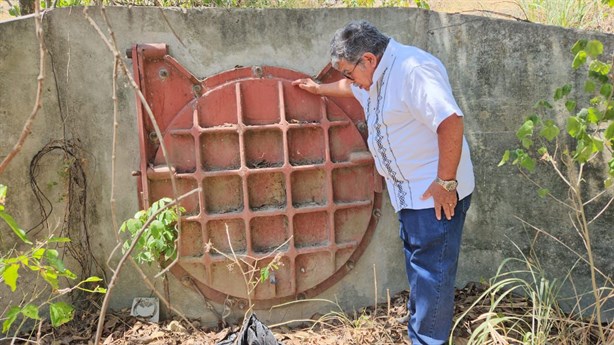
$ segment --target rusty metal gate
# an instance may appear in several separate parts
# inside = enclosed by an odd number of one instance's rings
[[[174,173],[180,195],[201,186],[202,192],[184,200],[182,204],[186,209],[178,241],[179,260],[170,271],[180,280],[191,279],[206,297],[221,303],[229,299],[246,308],[247,290],[240,270],[226,257],[235,254],[264,268],[278,252],[281,265],[264,281],[250,295],[257,308],[263,308],[289,300],[313,297],[334,284],[351,269],[368,244],[377,222],[381,205],[381,183],[365,143],[366,129],[361,108],[354,99],[329,99],[312,95],[292,85],[290,81],[307,76],[284,68],[260,66],[238,68],[199,80],[168,55],[166,44],[134,45],[129,54],[133,62],[135,79],[153,113],[168,154],[168,163],[160,147],[160,142],[141,99],[137,97],[138,120],[141,150],[140,170],[137,174],[141,206],[145,208],[162,197],[174,197],[168,173]],[[337,79],[341,76],[329,66],[318,77],[325,82]],[[216,250],[206,250],[209,244]]]

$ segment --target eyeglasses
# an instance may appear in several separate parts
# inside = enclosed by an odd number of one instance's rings
[[[354,77],[353,79],[352,74],[353,72],[361,61],[363,59],[359,59],[354,65],[354,66],[351,71],[347,72],[342,72],[343,76],[349,80],[354,81]]]

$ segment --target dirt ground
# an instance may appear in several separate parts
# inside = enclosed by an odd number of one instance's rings
[[[407,326],[397,320],[407,314],[407,305],[408,292],[404,291],[390,298],[390,301],[379,304],[376,309],[369,307],[362,310],[341,312],[337,310],[325,315],[314,315],[311,322],[295,325],[291,328],[284,326],[271,328],[276,339],[284,345],[324,345],[411,344],[406,335]],[[239,331],[240,325],[212,329],[202,327],[198,321],[191,321],[191,326],[177,318],[159,323],[153,323],[130,316],[128,309],[106,315],[102,343],[106,345],[129,345],[133,344],[172,345],[180,344],[193,345],[215,345],[230,333]],[[93,344],[99,312],[93,303],[91,310],[79,312],[72,321],[56,329],[52,329],[47,322],[42,328],[39,334],[23,334],[19,337],[44,345],[60,345]],[[455,312],[457,318],[485,291],[485,286],[476,283],[472,283],[456,291]],[[476,325],[466,321],[454,332],[454,345],[466,345],[469,337],[468,329],[475,329]],[[524,298],[514,297],[511,302],[516,308],[530,310],[530,306]],[[488,305],[472,310],[468,321],[477,320],[482,313],[488,312]],[[15,344],[27,344],[23,340]]]

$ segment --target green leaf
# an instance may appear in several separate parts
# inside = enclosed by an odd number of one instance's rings
[[[571,49],[571,51],[574,55],[581,51],[582,50],[584,50],[587,45],[588,41],[589,40],[584,39],[580,39],[575,43]]]
[[[588,81],[587,79],[584,85],[584,90],[589,93],[591,93],[595,91],[596,87],[595,82],[589,79]]]
[[[74,308],[70,305],[64,302],[50,303],[50,316],[51,322],[53,327],[57,327],[72,320],[74,311]]]
[[[546,109],[553,109],[553,107],[548,101],[544,100],[539,100],[534,106],[535,109],[542,108],[542,107]]]
[[[567,131],[572,137],[577,138],[577,137],[582,131],[582,123],[578,117],[569,117],[567,121]]]
[[[149,227],[149,230],[152,236],[159,238],[164,231],[165,231],[165,227],[163,223],[162,222],[158,220],[153,220],[155,221],[152,221]]]
[[[44,280],[51,286],[53,290],[57,290],[59,288],[58,277],[58,276],[54,271],[50,270],[41,270],[40,273]]]
[[[0,211],[0,218],[2,218],[12,230],[24,243],[28,244],[32,244],[32,242],[28,239],[26,234],[24,230],[20,228],[12,217],[4,211]]]
[[[604,148],[604,142],[600,139],[596,137],[591,137],[592,143],[592,153],[602,152]]]
[[[604,187],[605,189],[610,188],[613,184],[614,186],[614,178],[610,176],[604,182]]]
[[[503,155],[501,160],[498,165],[499,168],[509,161],[510,155],[510,151],[508,150],[506,150]]]
[[[269,278],[270,274],[268,267],[263,267],[265,268],[261,268],[260,273],[260,281],[263,282],[264,282]]]
[[[613,90],[612,84],[606,83],[605,85],[604,83],[600,89],[600,94],[605,97],[609,98],[612,93],[612,88]]]
[[[613,140],[614,138],[614,122],[612,122],[607,128],[604,133],[604,136],[606,140]]]
[[[8,310],[4,316],[6,317],[5,322],[4,320],[3,325],[2,332],[5,333],[9,330],[12,324],[16,319],[18,315],[21,310],[22,309],[17,306],[13,306]]]
[[[50,243],[64,243],[71,242],[71,239],[66,237],[52,237],[47,241]]]
[[[524,138],[532,136],[534,127],[534,123],[532,120],[528,120],[523,123],[523,125],[517,130],[516,135],[519,140],[523,140]]]
[[[609,106],[605,113],[604,118],[602,119],[607,120],[614,120],[614,104],[613,106]]]
[[[593,107],[589,107],[591,108],[588,108],[588,113],[586,118],[589,123],[595,124],[599,122],[601,120],[602,116],[601,112],[597,109]]]
[[[603,52],[603,44],[598,40],[592,40],[587,43],[587,44],[585,48],[586,53],[591,57],[595,58],[602,54]]]
[[[522,146],[527,149],[529,149],[533,144],[534,143],[532,139],[528,138],[523,138],[521,141]]]
[[[550,192],[549,189],[543,188],[542,188],[538,190],[538,195],[542,198],[546,197]]]
[[[12,292],[15,292],[17,280],[19,276],[18,269],[19,271],[20,265],[18,264],[11,264],[10,266],[6,267],[3,273],[2,272],[2,277],[5,283],[5,284],[9,286]]]
[[[560,131],[560,130],[552,120],[547,120],[544,125],[544,126],[540,132],[540,136],[544,137],[545,138],[549,141],[551,141],[559,135]]]
[[[64,272],[66,269],[63,262],[59,257],[58,251],[53,249],[49,249],[44,252],[44,257],[47,261],[51,267],[55,268],[58,272]]]
[[[534,171],[536,163],[534,159],[527,155],[521,159],[520,164],[521,166],[531,172]]]
[[[555,92],[554,96],[554,100],[557,101],[561,99],[565,96],[566,96],[570,93],[572,89],[572,85],[571,84],[567,84],[562,87],[556,89]]]
[[[542,146],[542,147],[539,148],[538,151],[539,154],[542,155],[546,154],[548,152],[547,148]]]
[[[0,184],[0,204],[4,205],[6,197],[7,193],[8,187],[2,184]]]
[[[565,102],[565,106],[567,110],[571,113],[573,113],[575,110],[577,106],[577,104],[576,102],[572,100],[569,100]]]
[[[605,63],[598,60],[594,60],[590,63],[589,68],[589,72],[593,72],[595,74],[595,78],[598,75],[603,76],[607,78],[607,76],[610,71],[611,67],[610,65]],[[600,80],[602,80],[601,77]]]
[[[587,56],[586,52],[582,50],[577,53],[572,63],[572,65],[573,69],[577,69],[583,65],[585,62],[586,64]]]
[[[41,248],[39,248],[32,253],[32,257],[37,260],[40,260],[43,256],[46,250],[47,249]]]
[[[103,280],[102,278],[95,276],[91,276],[82,281],[82,283],[95,282],[99,282]]]
[[[37,306],[30,304],[28,304],[22,308],[21,313],[25,316],[31,319],[38,320],[40,320],[39,312],[39,308]]]

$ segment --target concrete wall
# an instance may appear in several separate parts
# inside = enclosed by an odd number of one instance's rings
[[[315,75],[327,64],[328,42],[334,31],[349,20],[365,18],[402,43],[416,45],[437,55],[448,68],[454,92],[466,116],[466,135],[472,149],[477,187],[466,225],[457,285],[492,277],[503,258],[520,255],[512,242],[527,254],[536,232],[519,222],[518,217],[550,231],[577,250],[583,252],[581,241],[569,223],[567,212],[556,204],[537,197],[536,190],[512,167],[496,167],[504,150],[516,145],[515,130],[537,100],[550,97],[555,88],[571,80],[581,85],[581,74],[570,71],[572,57],[568,50],[578,38],[597,38],[604,42],[608,53],[614,50],[614,36],[464,15],[452,15],[413,9],[230,10],[216,9],[183,11],[163,10],[177,36],[170,29],[158,8],[109,8],[107,11],[121,50],[135,43],[166,42],[173,56],[196,76],[205,77],[242,65],[267,65],[283,67]],[[9,210],[25,229],[36,225],[41,217],[30,189],[27,170],[34,155],[51,140],[66,138],[77,140],[85,153],[83,161],[88,181],[87,224],[94,256],[103,264],[115,245],[110,207],[112,126],[113,109],[112,90],[113,57],[78,8],[54,10],[44,16],[45,41],[48,49],[44,93],[44,105],[22,152],[0,178],[0,182],[10,186]],[[29,17],[0,24],[0,159],[8,152],[17,138],[34,102],[38,64],[38,48],[34,32],[34,19]],[[393,210],[386,199],[382,217],[373,240],[353,271],[319,297],[339,301],[346,309],[368,305],[373,302],[375,266],[380,301],[388,288],[393,294],[406,288],[403,256],[398,238],[398,224]],[[130,172],[138,169],[139,154],[133,90],[120,77],[119,100],[120,111],[116,179],[116,195],[119,220],[130,218],[137,210],[136,182]],[[592,235],[597,264],[606,275],[614,272],[612,223],[614,215],[610,212],[594,226]],[[534,247],[548,273],[559,276],[577,260],[568,250],[541,236]],[[214,321],[202,304],[200,296],[171,278],[171,291],[174,304],[188,315]],[[128,266],[113,293],[112,308],[130,306],[133,297],[151,294]],[[39,178],[51,194],[61,197],[63,183],[57,172],[62,155],[47,157]],[[314,302],[306,306],[284,308],[281,312],[262,312],[260,317],[272,322],[307,317],[327,309]],[[583,292],[589,288],[589,273],[586,265],[578,264],[574,274],[576,287]],[[565,191],[554,182],[551,174],[532,176],[565,198]],[[58,205],[50,218],[51,227],[63,219],[62,199],[51,200]],[[104,23],[96,10],[91,9],[92,17],[104,28]],[[593,176],[592,184],[604,176]]]

